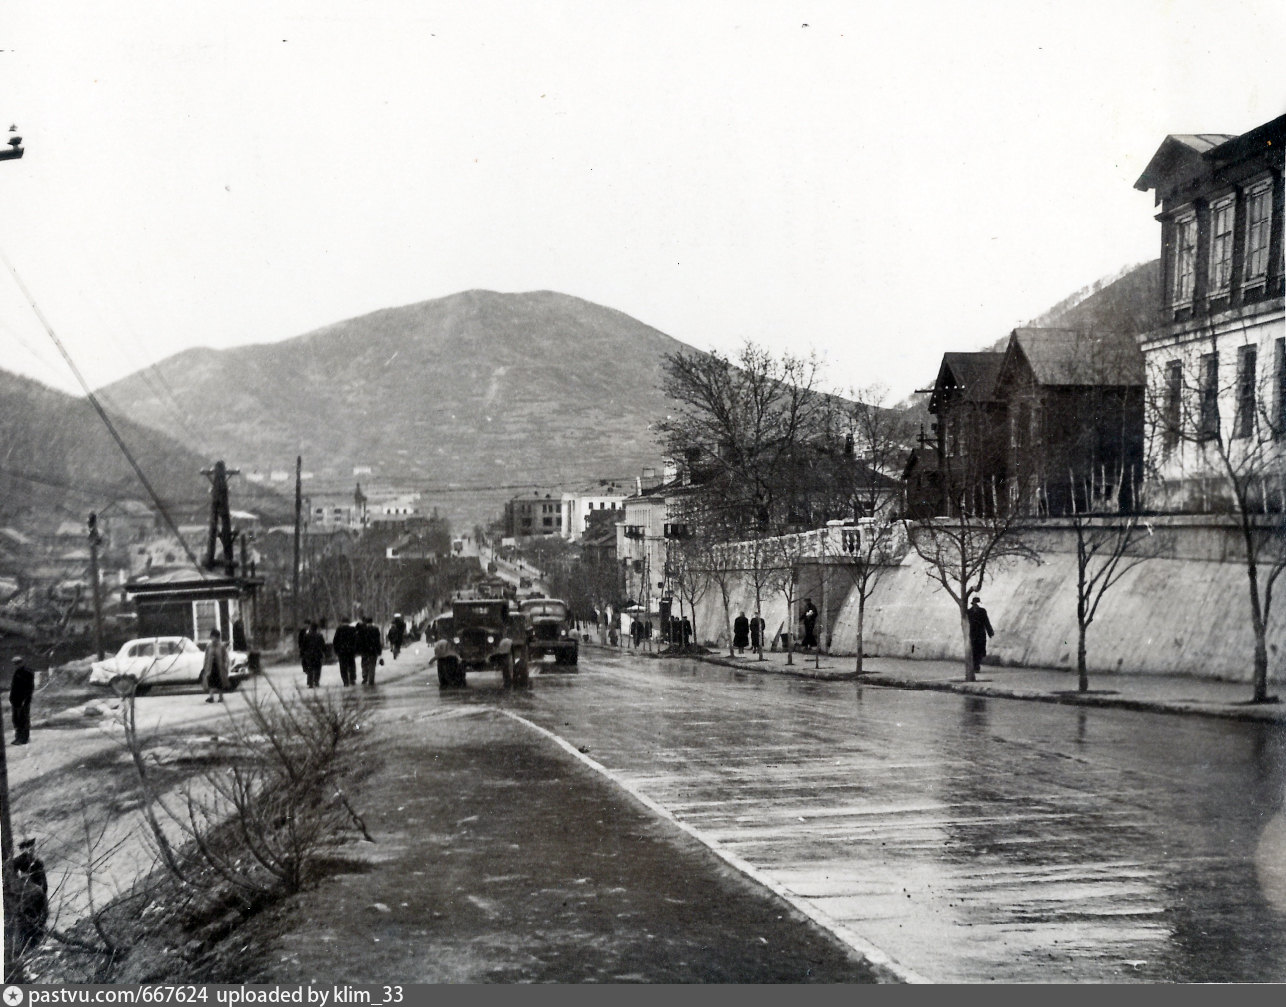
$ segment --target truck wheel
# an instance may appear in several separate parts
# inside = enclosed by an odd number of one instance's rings
[[[460,687],[463,683],[458,660],[453,658],[443,658],[438,660],[438,677],[440,688]]]
[[[576,670],[575,666],[578,664],[578,650],[573,650],[567,658],[567,664],[571,666],[573,670]]]
[[[514,682],[515,666],[515,661],[512,649],[505,657],[501,667],[502,677],[502,683],[505,688],[511,688]]]

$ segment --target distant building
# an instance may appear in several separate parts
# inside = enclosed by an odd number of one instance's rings
[[[517,538],[558,535],[564,534],[562,497],[555,497],[552,491],[546,492],[535,491],[529,494],[515,497],[506,503],[504,517],[505,535]]]
[[[564,492],[561,497],[562,517],[562,535],[571,541],[578,541],[584,535],[596,513],[604,511],[620,512],[631,489],[625,480],[602,479],[573,491]]]
[[[1148,441],[1155,448],[1155,504],[1181,510],[1202,510],[1217,507],[1220,453],[1238,457],[1271,441],[1279,453],[1286,438],[1286,338],[1283,334],[1283,219],[1286,116],[1278,117],[1244,134],[1181,134],[1166,136],[1134,187],[1154,191],[1161,225],[1161,325],[1143,338],[1149,394]]]

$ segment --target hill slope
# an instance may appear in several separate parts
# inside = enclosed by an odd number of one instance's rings
[[[151,503],[146,491],[90,402],[0,370],[0,526],[11,524],[26,531],[45,532],[65,520],[85,521],[88,513],[118,499],[134,499]],[[209,482],[199,472],[214,459],[195,453],[166,435],[118,416],[112,420],[146,477],[176,521],[204,520],[208,512]],[[261,490],[241,496],[237,508],[266,510],[270,517],[287,512],[281,499]]]
[[[628,476],[658,461],[650,427],[666,410],[659,384],[661,356],[689,347],[626,315],[570,296],[549,292],[506,294],[477,290],[353,318],[283,342],[217,351],[201,349],[182,352],[102,390],[103,398],[146,425],[165,430],[182,428],[186,444],[245,470],[293,469],[296,453],[317,477],[309,490],[348,488],[359,479],[429,490],[421,504],[441,506],[459,527],[494,516],[515,486],[571,484],[604,476]],[[373,475],[354,476],[358,466],[370,466]]]

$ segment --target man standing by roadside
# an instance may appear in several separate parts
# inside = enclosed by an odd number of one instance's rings
[[[801,648],[815,648],[817,644],[815,629],[818,611],[811,598],[806,598],[802,613],[803,635],[801,643]]]
[[[383,650],[382,635],[378,627],[373,622],[371,616],[365,614],[358,629],[358,651],[361,661],[362,685],[375,686],[376,667]]]
[[[27,666],[23,657],[16,655],[13,659],[14,668],[10,691],[11,710],[14,727],[13,745],[26,745],[29,741],[31,703],[34,692],[34,674]]]
[[[341,617],[339,626],[336,628],[332,644],[338,663],[343,687],[356,685],[356,661],[359,647],[357,628],[352,625],[347,617]]]
[[[222,642],[219,630],[215,628],[210,630],[210,639],[206,648],[201,677],[201,682],[207,694],[206,703],[224,702],[224,693],[230,686],[228,654]]]
[[[974,596],[967,614],[969,627],[972,669],[976,674],[980,669],[981,661],[986,653],[986,644],[988,636],[994,636],[994,632],[985,609],[980,606],[980,597]]]
[[[325,657],[325,642],[316,622],[312,620],[300,636],[300,657],[308,688],[318,688],[320,677]]]
[[[733,620],[733,646],[739,654],[744,652],[750,641],[750,622],[743,611]]]

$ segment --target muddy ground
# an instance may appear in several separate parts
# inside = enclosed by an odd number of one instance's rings
[[[216,907],[145,938],[126,927],[168,917],[170,907],[124,908],[117,920],[134,947],[111,962],[46,942],[49,951],[33,960],[36,981],[375,983],[494,982],[870,982],[876,978],[861,957],[551,743],[491,709],[436,710],[386,708],[370,721],[378,765],[350,796],[375,842],[353,835],[315,888],[245,914]],[[134,804],[124,758],[97,750],[69,772],[52,773],[23,787],[54,820],[97,788],[123,814]],[[47,709],[73,707],[85,694],[69,683],[66,696],[47,695]],[[43,738],[65,744],[76,731],[65,727]]]

